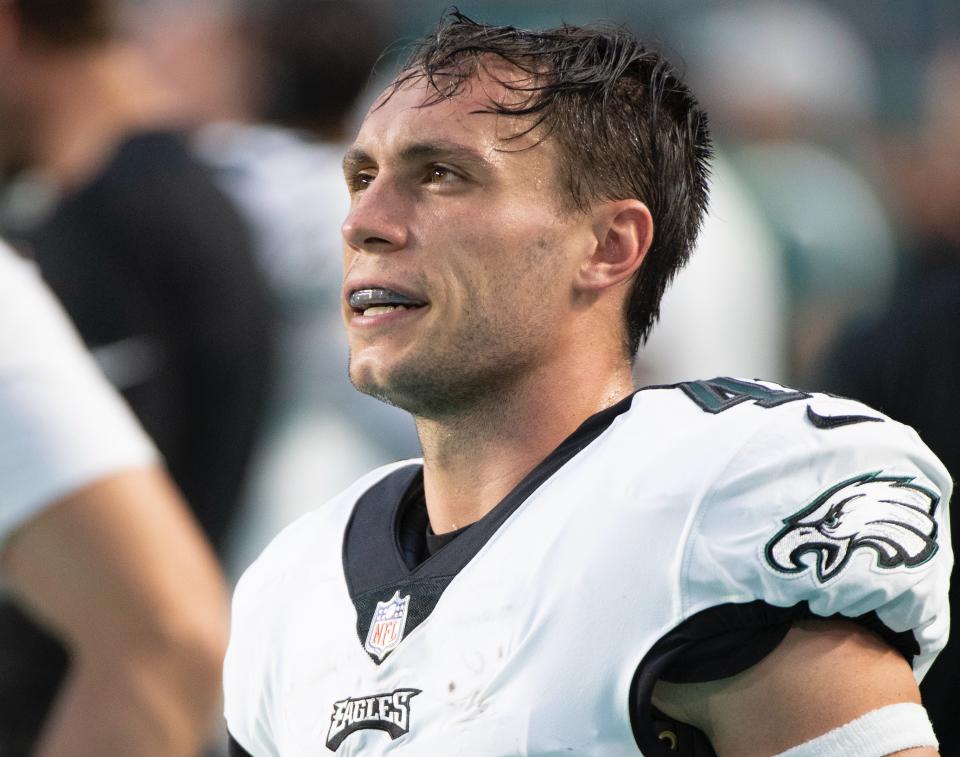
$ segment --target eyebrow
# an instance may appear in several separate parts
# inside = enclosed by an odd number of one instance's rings
[[[456,163],[472,165],[477,168],[488,168],[491,164],[482,154],[474,149],[453,141],[436,140],[409,143],[399,150],[398,158],[401,163],[410,163],[441,160],[449,160]],[[349,174],[359,166],[375,164],[376,160],[363,147],[350,147],[343,158],[343,169],[345,174]]]

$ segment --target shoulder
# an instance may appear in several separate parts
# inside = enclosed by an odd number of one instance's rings
[[[259,634],[250,630],[281,624],[274,611],[281,609],[287,601],[298,601],[289,596],[306,577],[331,574],[342,575],[342,550],[343,536],[358,500],[369,490],[389,477],[393,472],[410,465],[412,461],[402,461],[377,468],[361,478],[317,509],[300,517],[281,531],[245,571],[238,582],[233,595],[233,627],[231,646],[238,653],[243,640]]]
[[[754,491],[765,484],[783,490],[788,482],[796,490],[806,484],[812,490],[879,467],[884,471],[900,468],[922,474],[943,495],[950,496],[951,476],[913,429],[860,402],[819,392],[801,390],[766,381],[721,377],[640,389],[621,423],[621,446],[627,450],[639,446],[666,449],[680,461],[686,478],[696,477],[699,485],[714,491],[714,500],[723,492],[736,497],[736,484]]]
[[[650,436],[672,431],[677,443],[689,444],[704,437],[709,440],[713,457],[721,464],[713,467],[716,487],[748,470],[763,468],[777,480],[809,477],[816,481],[828,474],[816,474],[830,461],[842,468],[840,461],[889,464],[893,459],[919,468],[949,495],[951,477],[913,429],[860,402],[820,392],[795,389],[772,382],[720,377],[647,388],[638,392],[629,415],[636,433]]]
[[[953,484],[947,471],[912,429],[857,401],[770,384],[723,378],[686,383],[671,388],[670,402],[677,406],[682,395],[702,416],[678,409],[672,414],[687,417],[686,435],[710,439],[715,451],[711,472],[690,513],[680,566],[680,591],[685,617],[721,604],[761,601],[780,609],[805,604],[814,615],[858,617],[874,612],[892,632],[912,631],[921,650],[914,667],[922,674],[947,637],[946,591],[952,560],[946,511]]]
[[[302,572],[306,564],[321,556],[317,540],[328,542],[332,539],[339,545],[357,502],[365,493],[388,478],[392,473],[412,464],[418,464],[420,460],[404,460],[379,467],[363,476],[317,509],[302,516],[284,528],[245,571],[237,585],[234,602],[269,591],[269,585],[291,572]]]
[[[44,283],[35,264],[21,257],[0,240],[0,316],[3,327],[0,331],[0,357],[4,358],[4,364],[19,362],[16,358],[16,349],[26,350],[34,339],[39,336],[46,340],[57,339],[71,341],[68,322],[61,308]]]
[[[679,683],[711,681],[749,670],[778,646],[795,620],[809,617],[852,619],[876,633],[911,662],[915,677],[921,678],[945,643],[949,622],[947,594],[952,558],[946,511],[952,488],[949,474],[912,429],[859,402],[760,381],[717,378],[640,391],[632,411],[635,435],[666,433],[672,438],[665,467],[674,472],[685,521],[671,576],[676,608],[674,623],[647,654],[635,680],[639,703],[645,701],[644,689],[659,677]]]

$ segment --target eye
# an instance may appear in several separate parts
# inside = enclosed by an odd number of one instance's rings
[[[369,171],[358,171],[349,177],[347,182],[350,192],[356,192],[361,191],[369,187],[376,177],[374,173]]]
[[[458,174],[448,167],[440,165],[434,165],[429,167],[425,178],[427,184],[435,184],[433,185],[446,184],[460,178]]]

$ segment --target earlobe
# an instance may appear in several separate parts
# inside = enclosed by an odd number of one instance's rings
[[[607,202],[596,209],[594,226],[596,245],[589,255],[581,263],[576,287],[584,292],[591,291],[596,292],[619,284],[631,278],[639,268],[652,243],[654,230],[653,220],[647,205],[633,199]]]

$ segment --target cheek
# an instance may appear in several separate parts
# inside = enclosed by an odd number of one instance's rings
[[[512,229],[510,233],[492,231],[479,240],[482,247],[478,248],[465,272],[464,290],[468,298],[467,306],[473,313],[472,318],[511,329],[526,325],[530,326],[556,316],[564,301],[565,282],[562,267],[562,253],[557,245],[561,241],[543,233],[543,227],[538,228]]]
[[[568,254],[570,231],[549,207],[537,206],[528,198],[491,206],[473,202],[452,213],[432,218],[426,228],[434,228],[429,245],[439,257],[435,271],[440,280],[447,279],[442,295],[455,310],[465,312],[469,321],[498,321],[505,317],[538,318],[544,307],[558,304],[565,296],[565,260]]]

